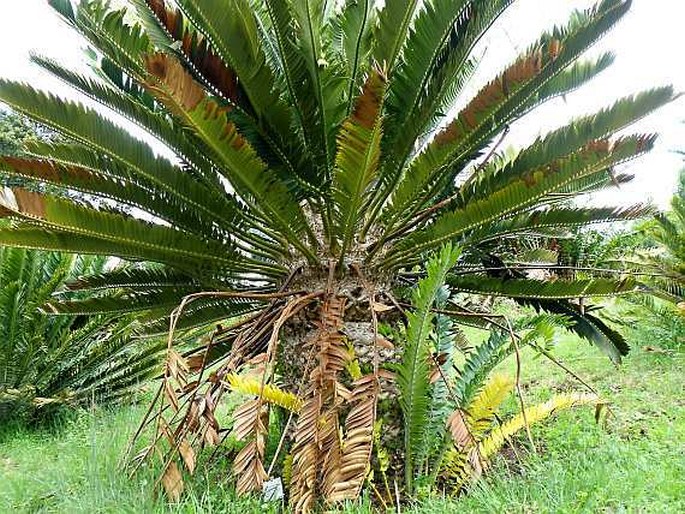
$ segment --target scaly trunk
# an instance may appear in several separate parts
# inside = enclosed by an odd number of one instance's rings
[[[185,358],[171,349],[160,396],[163,408],[158,412],[155,448],[163,443],[163,484],[172,497],[180,495],[182,480],[176,461],[177,455],[190,472],[195,468],[195,446],[217,446],[228,429],[216,419],[215,412],[236,373],[249,377],[255,394],[234,412],[232,432],[244,445],[232,461],[240,493],[259,492],[271,471],[290,467],[290,502],[295,512],[310,512],[320,500],[327,504],[356,499],[371,468],[375,425],[380,403],[391,412],[396,390],[384,371],[397,357],[394,346],[378,334],[379,316],[386,321],[400,314],[384,305],[390,301],[380,295],[385,285],[365,280],[359,271],[340,277],[318,270],[296,275],[284,292],[274,295],[264,311],[235,325],[209,346],[205,353]],[[271,408],[281,393],[297,399],[298,409],[284,425],[280,441],[267,441]],[[392,417],[384,422],[385,434],[379,439],[385,443],[387,434],[399,433],[399,420]],[[206,369],[210,355],[214,363],[211,371]],[[276,456],[271,450],[278,442]]]

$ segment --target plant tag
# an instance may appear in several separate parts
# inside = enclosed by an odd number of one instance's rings
[[[279,501],[283,499],[284,495],[283,485],[280,477],[276,477],[263,483],[263,501],[270,502]]]

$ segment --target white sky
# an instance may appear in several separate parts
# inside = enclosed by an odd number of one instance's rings
[[[624,20],[589,52],[588,57],[609,49],[617,55],[614,65],[585,87],[565,98],[552,101],[514,125],[505,144],[524,147],[538,135],[566,123],[573,116],[594,111],[625,95],[658,85],[673,84],[678,92],[685,92],[685,67],[682,55],[682,33],[685,16],[685,0],[634,0],[632,10]],[[70,96],[69,89],[29,62],[30,50],[56,59],[75,68],[82,68],[81,40],[48,8],[46,0],[0,0],[3,27],[0,31],[0,77],[29,81],[34,86]],[[629,171],[637,175],[637,179],[617,192],[606,193],[597,198],[597,203],[634,203],[651,199],[662,206],[666,205],[672,193],[678,171],[683,164],[682,159],[674,150],[685,150],[685,97],[664,108],[632,127],[631,131],[659,132],[660,138],[654,151],[646,157],[628,165]],[[573,8],[584,8],[594,3],[588,0],[518,0],[499,21],[484,43],[487,49],[479,70],[471,85],[471,90],[475,90],[509,62],[542,32],[556,23],[562,23]]]

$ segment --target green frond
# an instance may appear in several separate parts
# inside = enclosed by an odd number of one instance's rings
[[[607,223],[617,221],[628,221],[648,217],[655,212],[653,206],[637,204],[625,207],[577,207],[557,207],[525,213],[490,224],[486,230],[480,229],[470,233],[468,237],[474,244],[501,239],[503,237],[514,237],[524,233],[533,234],[546,229],[563,229],[570,230],[576,227],[587,226],[593,224]]]
[[[577,62],[560,72],[546,84],[540,88],[537,94],[539,101],[546,101],[558,97],[570,94],[586,84],[608,68],[614,63],[615,55],[609,52],[605,52],[598,57],[592,60],[585,60]],[[529,110],[534,108],[536,104],[533,104],[528,107]]]
[[[113,270],[98,274],[83,276],[77,276],[72,280],[66,282],[66,292],[76,293],[85,291],[89,293],[111,289],[127,288],[128,289],[167,288],[200,286],[199,282],[193,277],[165,267],[156,267],[148,266],[144,267],[122,266]]]
[[[460,87],[470,70],[466,63],[475,45],[504,10],[511,4],[511,0],[489,0],[469,1],[438,0],[423,3],[408,36],[402,59],[394,75],[389,93],[388,106],[397,139],[396,149],[399,164],[403,165],[418,136],[424,133],[430,122],[436,118],[442,108],[445,114],[450,107],[444,101],[456,94],[454,86]]]
[[[445,431],[446,421],[455,408],[454,402],[451,396],[451,388],[456,376],[454,364],[456,356],[466,347],[464,334],[449,315],[436,313],[433,332],[431,336],[431,350],[435,358],[430,361],[431,373],[431,385],[429,391],[429,406],[427,420],[424,427],[424,441],[420,446],[423,450],[423,455],[418,456],[423,470],[429,470],[433,463],[434,456],[439,454],[445,441]],[[436,296],[435,309],[445,309],[451,293],[447,286],[442,286]]]
[[[328,178],[328,169],[333,160],[335,141],[335,129],[346,115],[347,101],[345,97],[346,83],[341,76],[342,64],[335,59],[330,58],[325,51],[327,42],[324,38],[324,30],[329,22],[326,13],[326,9],[330,8],[329,2],[322,0],[305,0],[291,3],[292,7],[293,20],[299,28],[298,42],[309,76],[309,80],[312,86],[312,100],[316,101],[317,126],[323,145],[317,160],[323,164],[324,172]]]
[[[548,348],[555,342],[557,333],[559,329],[564,329],[569,330],[573,324],[572,320],[567,316],[559,314],[554,314],[542,312],[531,316],[526,316],[518,320],[514,324],[514,328],[518,333],[520,338],[519,343],[520,346],[531,345],[537,348]]]
[[[543,280],[520,278],[496,278],[479,275],[448,275],[447,282],[455,291],[467,292],[474,294],[523,298],[540,299],[544,298],[567,299],[590,297],[611,297],[624,294],[630,294],[640,290],[641,286],[633,277],[625,277],[617,280],[600,278],[569,280]]]
[[[487,377],[497,365],[501,363],[514,350],[508,333],[501,330],[492,329],[488,338],[466,355],[466,359],[456,381],[454,392],[458,400],[458,405],[463,406],[469,405],[480,389]]]
[[[227,3],[223,0],[179,0],[177,4],[199,32],[203,34],[219,57],[235,72],[250,103],[258,118],[266,121],[273,127],[281,131],[286,131],[290,121],[290,114],[288,108],[279,98],[279,93],[273,72],[269,67],[260,41],[258,27],[255,16],[249,3],[245,0],[231,0]]]
[[[422,152],[410,163],[393,196],[387,214],[392,224],[423,207],[445,186],[451,186],[453,180],[464,168],[465,163],[474,157],[508,123],[545,99],[537,98],[537,93],[617,21],[627,11],[630,2],[616,0],[604,2],[596,8],[583,13],[578,13],[567,26],[545,34],[522,55],[518,60],[482,89],[451,123],[438,133]]]
[[[539,300],[527,299],[518,301],[524,304],[529,305],[538,310],[560,315],[568,318],[570,322],[568,329],[596,346],[606,354],[616,364],[620,364],[622,356],[628,355],[630,347],[623,336],[609,326],[597,316],[590,314],[592,307],[588,305],[582,306],[567,301],[557,300]]]
[[[212,170],[206,157],[198,147],[196,142],[189,138],[188,134],[170,120],[155,112],[154,107],[122,93],[116,86],[112,87],[69,70],[52,60],[34,55],[31,60],[69,85],[93,100],[111,109],[128,120],[140,127],[169,147],[182,159],[187,163],[199,180],[203,181],[206,186],[221,193],[226,193],[219,180],[216,171]],[[154,98],[150,94],[150,101]]]
[[[89,42],[110,60],[123,68],[130,76],[140,77],[144,74],[143,63],[143,56],[151,50],[151,42],[138,24],[129,24],[127,18],[127,9],[113,9],[109,1],[97,0],[92,0],[77,3],[74,19],[67,19]]]
[[[337,45],[341,60],[345,63],[349,84],[346,100],[347,105],[346,114],[350,114],[354,105],[357,90],[363,85],[363,79],[365,72],[369,71],[370,59],[370,53],[375,42],[372,36],[377,19],[377,11],[373,0],[346,0],[340,15],[333,23],[338,25],[337,29],[339,33],[338,40],[333,42]]]
[[[150,147],[110,121],[105,119],[93,110],[74,103],[61,100],[56,97],[39,92],[29,86],[0,80],[0,98],[9,105],[33,119],[86,146],[96,154],[108,157],[126,167],[133,176],[151,182],[155,187],[223,223],[232,223],[234,218],[229,216],[236,213],[236,207],[231,208],[227,195],[219,199],[166,159],[156,156]]]
[[[154,186],[148,181],[135,176],[125,167],[102,158],[95,153],[82,147],[51,145],[40,150],[34,147],[29,151],[33,153],[46,153],[55,158],[59,155],[60,161],[54,162],[41,160],[10,157],[0,158],[0,170],[7,176],[20,178],[26,183],[42,187],[46,185],[55,186],[54,193],[69,198],[69,191],[76,191],[90,195],[106,202],[116,202],[116,207],[123,211],[132,206],[148,214],[148,218],[156,218],[195,234],[209,238],[222,240],[234,237],[264,244],[260,237],[253,233],[249,235],[242,231],[237,220],[234,231],[230,232],[221,229],[212,218],[208,218],[205,211],[200,211],[189,204],[180,202],[175,196],[159,191],[154,194]],[[273,258],[279,254],[271,249],[268,254]],[[235,217],[241,217],[238,210]]]
[[[375,33],[376,47],[374,51],[374,60],[383,65],[387,70],[389,75],[392,76],[404,45],[419,2],[415,0],[387,0],[378,17],[379,21]]]
[[[538,140],[530,147],[520,152],[513,161],[500,168],[495,168],[489,172],[474,174],[471,179],[461,190],[464,197],[471,201],[488,196],[512,181],[520,178],[525,174],[556,161],[577,151],[592,141],[600,140],[610,134],[626,128],[654,110],[674,100],[673,88],[665,87],[644,92],[618,101],[611,107],[590,116],[575,120],[571,124],[556,130]]]
[[[628,173],[615,173],[615,169],[607,169],[592,175],[587,176],[572,182],[552,195],[549,199],[553,202],[563,202],[569,198],[578,196],[581,194],[586,194],[600,191],[611,188],[619,188],[635,179],[635,175]]]
[[[325,130],[321,123],[321,108],[319,99],[316,94],[316,85],[310,72],[307,61],[299,42],[301,36],[292,22],[294,14],[292,4],[286,0],[267,0],[264,5],[269,17],[271,31],[273,32],[277,50],[277,56],[281,70],[282,80],[292,100],[305,143],[305,147],[315,155],[322,155],[325,151],[325,143],[323,139]],[[324,177],[321,169],[313,169],[308,178],[314,183],[320,184]],[[316,168],[319,164],[312,163],[312,167]]]
[[[131,338],[133,319],[121,316],[117,321],[104,317],[86,319],[70,316],[50,317],[38,308],[64,287],[64,283],[80,273],[101,273],[105,263],[104,259],[94,259],[4,247],[0,251],[0,422],[27,416],[34,418],[50,415],[59,406],[74,406],[110,402],[132,393],[144,382],[159,370],[160,352],[165,347],[156,341],[140,342]]]
[[[391,267],[398,261],[404,261],[428,249],[436,247],[448,240],[456,240],[465,233],[508,216],[514,215],[533,207],[543,198],[565,186],[572,181],[605,168],[633,159],[649,150],[654,144],[654,136],[637,135],[623,138],[613,143],[606,141],[593,144],[568,157],[554,162],[543,168],[532,170],[529,174],[512,181],[483,199],[467,203],[464,207],[438,217],[433,224],[424,230],[414,233],[396,245],[398,250],[392,253],[392,260],[386,260],[386,266]]]
[[[404,421],[404,436],[406,453],[405,476],[406,485],[410,490],[413,486],[414,474],[413,462],[424,452],[421,447],[424,437],[424,429],[428,414],[429,366],[430,349],[428,344],[428,337],[431,331],[434,316],[431,310],[449,269],[455,264],[460,254],[460,248],[445,245],[438,254],[427,262],[427,276],[417,284],[412,296],[413,311],[407,313],[406,336],[401,360],[396,369],[398,386],[400,393],[399,401],[402,409]]]
[[[218,270],[233,270],[240,259],[235,251],[230,245],[206,241],[190,234],[181,232],[165,226],[142,221],[132,217],[78,205],[72,202],[49,196],[34,193],[21,189],[14,189],[14,203],[11,198],[3,199],[3,207],[32,225],[46,229],[102,241],[103,249],[102,254],[168,263],[182,269],[198,271],[211,266]],[[115,248],[120,245],[121,251],[105,252],[105,248]],[[138,254],[133,256],[127,253],[127,250]]]
[[[73,8],[72,4],[70,0],[48,0],[48,4],[67,20],[73,21],[75,17]]]
[[[147,311],[154,309],[165,309],[169,312],[179,305],[184,297],[191,294],[201,292],[197,287],[183,287],[179,286],[161,289],[152,287],[136,289],[132,291],[125,291],[103,294],[85,299],[74,300],[50,301],[44,305],[45,311],[52,314],[72,315],[117,314],[130,312]]]
[[[309,228],[299,205],[251,146],[239,133],[236,126],[227,117],[223,108],[206,94],[178,62],[158,53],[149,59],[148,66],[156,79],[153,89],[167,104],[205,143],[222,165],[223,173],[250,207],[271,221],[289,242],[311,260],[315,260],[313,253],[300,238]]]
[[[336,227],[341,246],[341,255],[345,255],[353,241],[361,219],[363,219],[369,195],[369,188],[376,177],[380,155],[380,145],[382,133],[382,120],[381,115],[386,84],[385,78],[380,70],[373,70],[369,76],[363,90],[356,103],[354,111],[341,128],[338,138],[338,149],[333,180],[333,198],[336,208]]]

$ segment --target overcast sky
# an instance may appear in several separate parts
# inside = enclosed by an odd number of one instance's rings
[[[610,49],[617,57],[614,65],[585,87],[567,97],[554,100],[528,116],[514,126],[505,144],[515,146],[527,145],[538,135],[566,123],[573,116],[594,111],[625,95],[658,85],[673,84],[678,92],[685,91],[685,60],[682,55],[683,45],[683,22],[685,18],[685,0],[634,0],[632,10],[616,29],[598,43],[587,55],[591,56]],[[30,81],[34,86],[69,95],[68,89],[30,63],[28,58],[31,51],[57,59],[71,67],[82,68],[82,41],[62,23],[47,5],[47,0],[1,0],[4,26],[0,32],[0,77]],[[673,150],[685,150],[685,99],[681,99],[631,127],[632,131],[658,132],[660,136],[656,149],[648,156],[628,165],[628,171],[635,173],[638,178],[620,191],[602,195],[595,199],[597,203],[633,203],[651,199],[661,206],[666,206],[673,190],[677,173],[683,161]],[[518,0],[500,20],[478,51],[484,54],[481,65],[469,89],[474,91],[510,61],[544,30],[556,23],[562,23],[573,9],[589,7],[594,2],[583,0]]]

